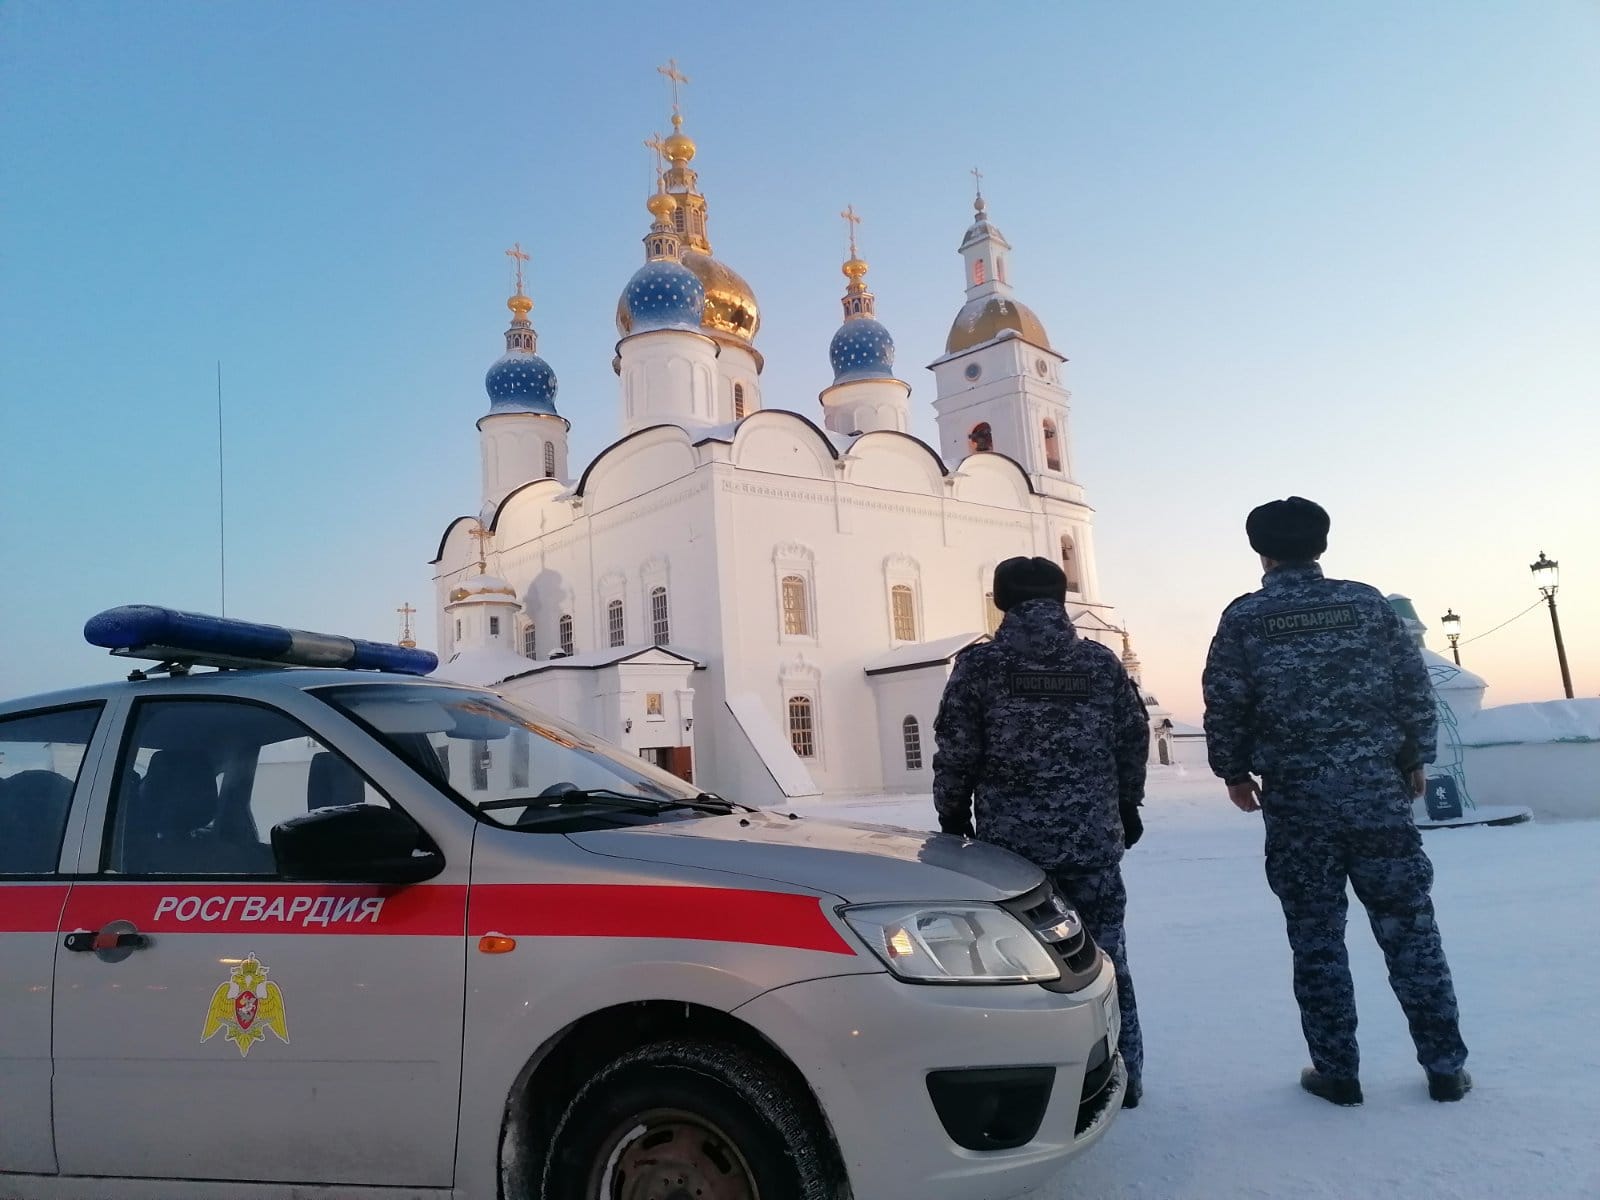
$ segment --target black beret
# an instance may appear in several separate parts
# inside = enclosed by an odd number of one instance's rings
[[[1035,599],[1051,599],[1064,603],[1067,583],[1066,575],[1060,566],[1049,559],[1041,557],[1013,557],[1002,562],[996,567],[993,582],[993,596],[995,605],[1002,613],[1025,601]]]
[[[1275,500],[1252,510],[1247,518],[1246,531],[1252,549],[1269,558],[1283,562],[1300,562],[1314,560],[1326,550],[1330,519],[1328,514],[1320,505],[1301,497],[1293,496],[1283,500]]]

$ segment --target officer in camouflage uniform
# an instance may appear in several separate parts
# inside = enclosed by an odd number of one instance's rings
[[[1205,729],[1211,766],[1240,810],[1264,813],[1267,880],[1283,906],[1294,963],[1294,986],[1313,1065],[1301,1074],[1304,1089],[1335,1104],[1360,1105],[1357,1017],[1345,943],[1347,879],[1365,907],[1435,1100],[1459,1100],[1471,1086],[1452,981],[1429,896],[1433,871],[1412,816],[1412,800],[1423,793],[1423,765],[1435,758],[1436,702],[1424,662],[1393,609],[1376,589],[1357,582],[1326,579],[1316,561],[1325,549],[1329,518],[1321,507],[1298,496],[1261,506],[1250,513],[1245,529],[1266,570],[1263,589],[1235,600],[1223,613],[1204,671]]]
[[[1139,695],[1117,656],[1103,645],[1079,638],[1065,611],[1066,576],[1054,562],[1039,557],[1007,559],[994,571],[993,599],[1005,616],[992,641],[975,645],[958,655],[935,722],[934,797],[941,828],[947,833],[978,837],[1026,857],[1045,869],[1115,966],[1122,1022],[1119,1042],[1128,1076],[1124,1106],[1136,1107],[1142,1095],[1142,1041],[1124,941],[1126,894],[1119,866],[1123,851],[1139,839],[1149,733],[1148,718]]]

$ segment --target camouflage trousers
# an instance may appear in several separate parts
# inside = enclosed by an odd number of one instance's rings
[[[1115,971],[1121,1016],[1120,1047],[1129,1079],[1136,1081],[1142,1078],[1143,1048],[1135,992],[1127,960],[1124,929],[1127,895],[1119,866],[1092,872],[1052,872],[1051,878],[1062,895],[1077,911],[1090,935],[1111,960]]]
[[[1406,1015],[1420,1065],[1435,1072],[1459,1070],[1468,1055],[1459,1031],[1457,1002],[1430,896],[1433,872],[1400,780],[1391,778],[1336,781],[1269,782],[1262,801],[1266,832],[1266,876],[1284,911],[1293,959],[1294,989],[1313,1066],[1326,1077],[1358,1077],[1357,1013],[1345,939],[1348,883],[1364,907],[1387,964],[1389,982]]]

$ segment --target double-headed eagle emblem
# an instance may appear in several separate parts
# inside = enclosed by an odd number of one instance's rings
[[[208,1041],[220,1030],[224,1032],[225,1039],[234,1043],[243,1058],[256,1042],[264,1039],[266,1030],[270,1029],[281,1042],[289,1043],[282,992],[277,984],[265,981],[268,970],[252,955],[239,962],[232,970],[228,981],[219,985],[211,998],[201,1040]]]

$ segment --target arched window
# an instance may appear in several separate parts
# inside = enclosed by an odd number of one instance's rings
[[[908,771],[920,771],[923,767],[923,757],[919,723],[915,716],[908,715],[903,719],[902,726],[905,766]]]
[[[1061,539],[1061,564],[1067,580],[1067,591],[1075,593],[1081,591],[1079,572],[1075,546],[1073,539],[1070,534],[1062,534]]]
[[[488,632],[491,637],[498,637],[500,633],[500,619],[497,615],[488,617]]]
[[[793,696],[788,701],[788,720],[791,745],[795,754],[802,759],[815,758],[814,704],[809,696]]]
[[[993,450],[993,440],[991,426],[986,422],[981,422],[972,427],[969,433],[968,442],[969,452],[987,452]]]
[[[1002,283],[1006,282],[1006,261],[1003,256],[997,256],[996,263],[996,273],[998,280]]]
[[[543,451],[544,474],[546,478],[554,478],[556,473],[556,452],[553,442],[545,441]]]
[[[798,575],[789,575],[782,578],[781,588],[783,632],[791,636],[810,636],[809,604],[805,579]]]
[[[663,586],[657,586],[650,592],[650,597],[653,645],[666,645],[670,640],[670,630],[667,589]]]
[[[974,264],[974,277],[973,281],[975,285],[982,285],[985,281],[985,267],[983,259],[977,259]]]
[[[734,383],[733,388],[733,404],[734,416],[736,420],[742,420],[746,415],[745,392],[743,383]]]
[[[1003,613],[999,610],[994,601],[994,595],[992,591],[987,591],[984,596],[984,624],[986,632],[991,636],[997,632],[1003,618]]]
[[[522,631],[522,652],[525,657],[534,660],[537,656],[537,636],[535,622],[527,621],[524,625]]]
[[[1048,418],[1043,421],[1043,437],[1047,470],[1061,470],[1061,459],[1059,438],[1055,422]]]
[[[569,656],[574,653],[574,626],[572,614],[562,614],[559,619],[558,627],[559,645],[562,653]]]
[[[682,234],[686,231],[686,223],[684,210],[681,206],[674,209],[673,218],[673,224],[675,232]]]
[[[619,599],[612,599],[607,606],[607,621],[610,647],[622,647],[625,642],[625,623],[623,602]]]
[[[897,584],[890,589],[893,635],[895,640],[908,642],[917,640],[917,632],[913,587],[905,584]]]

